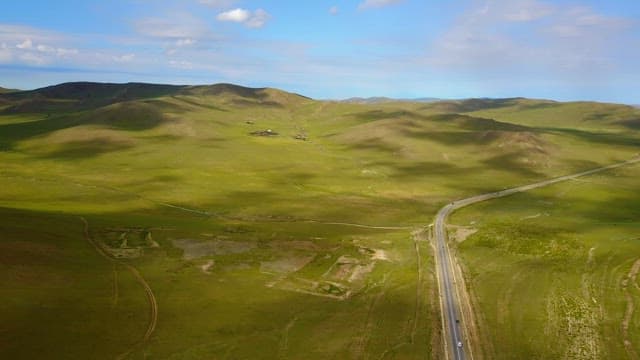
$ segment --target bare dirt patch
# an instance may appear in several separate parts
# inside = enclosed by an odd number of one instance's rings
[[[274,241],[270,242],[270,246],[275,249],[291,249],[309,251],[317,251],[321,248],[312,241],[304,240],[292,240],[290,241]]]
[[[142,248],[131,248],[121,249],[113,248],[110,248],[106,249],[110,255],[117,259],[134,259],[140,257],[144,254],[144,252]]]
[[[185,259],[190,260],[214,255],[235,254],[247,252],[255,248],[255,244],[247,242],[223,240],[204,241],[195,239],[176,239],[172,240],[173,247],[174,246],[181,249],[184,251],[183,256]]]
[[[201,265],[200,264],[200,268],[204,273],[209,274],[211,273],[210,269],[212,268],[215,263],[214,260],[208,260],[208,261]]]
[[[466,240],[470,236],[477,232],[479,229],[467,226],[449,225],[447,227],[449,231],[449,238],[456,241],[456,242],[460,243]]]
[[[336,282],[326,281],[316,281],[295,277],[287,277],[266,284],[267,287],[271,287],[315,296],[330,298],[338,300],[343,300],[348,298],[352,295],[352,291],[342,284]]]
[[[260,271],[268,273],[290,273],[298,271],[310,262],[315,258],[316,254],[301,255],[297,254],[290,253],[279,259],[271,261],[261,262]]]
[[[369,262],[371,263],[364,264],[360,264],[356,265],[348,279],[348,282],[352,283],[355,282],[359,282],[363,280],[373,269],[375,265],[375,262]]]
[[[372,260],[391,261],[386,251],[381,249],[374,249],[374,252],[371,257],[373,259]]]

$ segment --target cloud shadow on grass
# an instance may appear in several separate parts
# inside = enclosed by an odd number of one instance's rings
[[[598,132],[593,132],[579,129],[559,128],[550,128],[547,127],[539,129],[542,131],[552,134],[559,134],[571,136],[587,142],[602,144],[616,145],[634,147],[640,148],[640,138],[629,134]]]
[[[517,151],[504,154],[498,155],[482,161],[482,163],[493,169],[516,173],[525,177],[538,178],[545,176],[541,173],[533,170],[531,166],[523,163],[521,159],[526,158],[528,153],[524,151]]]
[[[0,149],[5,151],[14,149],[16,144],[22,141],[41,136],[61,130],[86,125],[98,125],[115,130],[130,131],[143,131],[152,129],[173,120],[167,117],[151,105],[142,103],[118,103],[86,113],[63,114],[56,116],[44,116],[39,120],[28,122],[4,124],[0,125]]]
[[[133,147],[132,143],[120,141],[115,141],[108,138],[95,138],[90,140],[83,140],[66,142],[60,146],[54,151],[46,154],[42,158],[68,160],[74,160],[94,157],[108,153],[128,149]]]
[[[635,130],[640,130],[640,117],[636,118],[622,120],[615,123],[618,124],[630,129]]]

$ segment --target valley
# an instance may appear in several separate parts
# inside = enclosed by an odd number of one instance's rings
[[[37,90],[0,93],[0,277],[3,281],[0,310],[0,358],[46,358],[271,359],[409,359],[444,358],[446,352],[436,267],[435,240],[429,226],[440,209],[459,200],[629,161],[640,154],[639,109],[624,105],[583,102],[566,103],[520,98],[417,101],[323,101],[271,88],[249,88],[235,85],[185,86],[141,84],[67,83]],[[473,358],[634,358],[640,337],[636,278],[638,165],[629,165],[469,206],[450,214],[448,247],[463,274],[478,332]],[[451,238],[453,224],[472,230],[462,242]]]

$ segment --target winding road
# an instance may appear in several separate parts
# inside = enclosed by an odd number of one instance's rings
[[[480,202],[519,193],[588,175],[638,163],[640,162],[640,158],[635,158],[627,161],[589,170],[574,174],[559,177],[531,184],[479,195],[453,202],[440,209],[436,216],[434,223],[436,266],[444,330],[445,330],[444,339],[445,352],[448,359],[462,360],[468,357],[474,358],[469,351],[471,342],[468,336],[463,336],[469,332],[464,321],[465,317],[461,316],[461,310],[460,305],[461,301],[458,291],[467,293],[463,278],[455,270],[450,250],[447,243],[446,222],[448,216],[457,209]],[[466,321],[473,322],[471,318],[467,316]]]

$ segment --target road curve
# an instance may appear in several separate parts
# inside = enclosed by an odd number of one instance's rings
[[[434,227],[436,268],[445,332],[443,337],[445,344],[445,351],[448,359],[462,360],[467,357],[466,352],[470,342],[464,338],[465,326],[463,319],[460,315],[460,301],[456,289],[466,292],[462,277],[456,279],[451,254],[447,243],[446,222],[447,218],[454,210],[476,203],[538,188],[596,173],[634,164],[640,162],[640,158],[635,158],[627,161],[589,170],[574,174],[559,177],[531,184],[479,195],[453,202],[440,209],[435,218]]]

